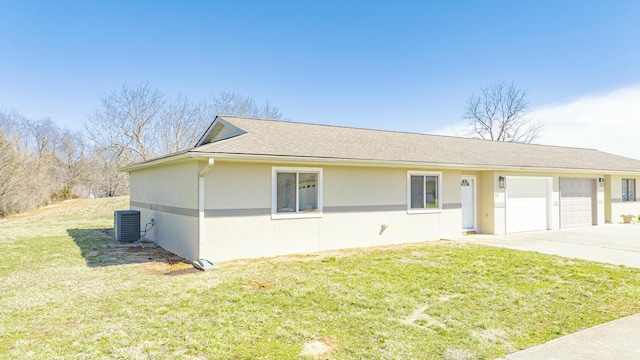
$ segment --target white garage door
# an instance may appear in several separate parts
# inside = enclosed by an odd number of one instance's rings
[[[507,177],[506,188],[506,229],[507,233],[540,230],[545,230],[549,228],[548,222],[550,179],[542,177]]]
[[[589,226],[593,225],[594,200],[595,180],[589,179],[560,179],[560,206],[561,228],[577,227],[582,226]]]

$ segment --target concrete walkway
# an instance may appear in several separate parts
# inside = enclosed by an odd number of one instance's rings
[[[601,360],[605,359],[628,360],[640,360],[640,314],[638,314],[604,324],[553,340],[547,343],[508,355],[500,359],[509,360]]]
[[[640,224],[609,224],[597,226],[549,231],[540,231],[499,235],[469,235],[454,240],[456,241],[544,253],[568,257],[608,263],[636,268],[640,268]]]
[[[616,224],[551,231],[542,231],[501,235],[470,235],[461,237],[456,241],[544,253],[568,257],[640,268],[640,224]],[[640,360],[640,314],[604,324],[553,340],[547,343],[508,355],[500,359],[509,360],[594,360],[599,359]]]

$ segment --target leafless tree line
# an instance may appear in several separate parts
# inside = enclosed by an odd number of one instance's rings
[[[161,155],[173,153],[192,147],[217,114],[269,119],[282,119],[284,116],[280,110],[267,102],[263,105],[259,105],[251,98],[234,93],[222,92],[208,100],[194,102],[185,95],[180,93],[172,102],[164,93],[145,85],[132,88],[124,85],[119,91],[113,91],[101,97],[99,107],[88,118],[84,125],[88,137],[96,147],[110,152],[124,164],[147,160]]]
[[[91,163],[98,160],[88,152],[84,139],[81,133],[60,129],[49,119],[32,120],[26,118],[17,112],[0,109],[0,217],[54,201],[79,196],[87,197],[92,190],[92,185],[96,179],[91,170]]]
[[[74,132],[60,128],[47,118],[35,120],[27,118],[16,111],[0,109],[0,217],[33,208],[45,204],[74,197],[109,197],[128,193],[128,176],[118,170],[123,166],[193,147],[199,138],[217,114],[270,119],[280,119],[285,118],[281,111],[267,102],[263,105],[258,104],[251,98],[234,93],[222,92],[207,100],[195,102],[185,95],[180,93],[175,99],[170,99],[163,93],[146,85],[131,87],[125,85],[120,90],[111,92],[100,97],[99,105],[84,123],[84,132]]]
[[[84,123],[84,133],[60,129],[49,119],[31,120],[14,111],[0,110],[0,217],[54,201],[75,197],[107,197],[128,193],[128,175],[119,171],[121,167],[163,155],[178,152],[192,147],[217,114],[269,119],[284,119],[283,112],[268,103],[258,105],[252,98],[229,92],[222,92],[206,100],[195,102],[182,93],[170,100],[164,93],[145,84],[135,87],[123,86],[100,97],[99,105]],[[482,89],[482,95],[473,95],[468,99],[463,118],[469,122],[469,136],[498,141],[533,142],[541,132],[543,126],[528,116],[529,104],[526,98],[527,92],[510,84],[499,83]]]

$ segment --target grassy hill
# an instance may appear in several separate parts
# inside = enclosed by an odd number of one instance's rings
[[[375,248],[223,263],[220,271],[198,272],[178,257],[153,246],[130,249],[112,249],[107,245],[114,240],[99,229],[113,227],[113,210],[128,207],[128,198],[68,201],[0,221],[0,358],[42,359],[61,358],[191,359],[318,358],[354,359],[359,358],[413,358],[456,359],[493,358],[620,317],[640,312],[640,270],[525,252],[445,242]]]

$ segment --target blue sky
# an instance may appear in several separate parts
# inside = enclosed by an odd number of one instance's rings
[[[61,126],[80,131],[82,120],[98,106],[100,95],[127,85],[147,83],[172,97],[181,92],[198,101],[224,91],[233,91],[279,107],[291,120],[298,121],[419,132],[433,132],[459,124],[466,98],[483,87],[499,81],[512,82],[530,92],[529,99],[534,110],[566,106],[576,101],[609,96],[625,89],[637,89],[640,82],[640,0],[598,1],[588,0],[454,1],[65,1],[0,0],[0,106],[36,118],[48,116]],[[639,91],[629,101],[640,103]]]

